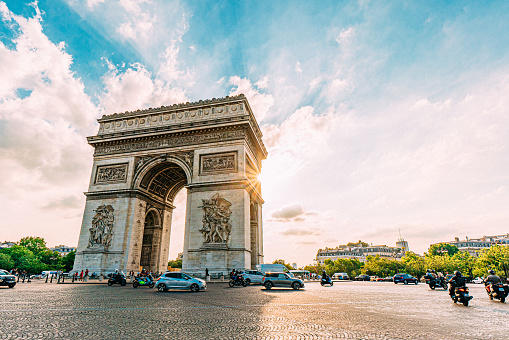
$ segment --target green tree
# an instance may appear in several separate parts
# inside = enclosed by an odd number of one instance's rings
[[[40,237],[35,237],[29,236],[21,239],[18,243],[21,246],[25,247],[31,251],[34,255],[38,256],[47,250],[46,243],[44,239]]]
[[[60,270],[64,268],[63,259],[59,252],[46,249],[46,250],[40,253],[38,257],[40,258],[41,262],[46,264],[50,270]]]
[[[68,272],[72,270],[73,268],[75,257],[75,251],[72,251],[62,258],[61,261],[63,268],[64,271]]]
[[[289,264],[284,261],[286,260],[278,259],[274,261],[273,264],[282,264],[289,270],[294,270],[294,268]]]
[[[10,255],[5,253],[0,253],[0,269],[10,270],[14,268],[14,261]]]
[[[10,255],[12,259],[14,262],[14,267],[19,268],[21,264],[23,256],[24,257],[29,256],[33,256],[34,254],[28,249],[26,247],[15,244],[12,247],[1,250],[2,253]]]
[[[441,243],[437,244],[431,245],[428,251],[428,254],[434,255],[438,255],[442,256],[446,254],[450,256],[452,256],[457,253],[459,252],[459,248],[457,246],[446,243]]]
[[[419,278],[425,273],[425,258],[424,258],[413,252],[407,251],[401,260],[401,262],[405,267],[405,271],[410,274]]]
[[[509,277],[509,246],[505,245],[492,245],[489,249],[485,249],[480,252],[475,264],[474,268],[474,272],[475,276],[486,276],[488,270],[492,269],[499,275]]]
[[[347,246],[350,247],[368,247],[369,245],[369,244],[360,240],[356,243],[352,242],[347,243]]]
[[[325,267],[319,264],[315,264],[313,265],[308,265],[304,267],[304,270],[306,270],[310,272],[310,273],[314,273],[318,275],[322,273],[325,268]]]
[[[337,259],[334,261],[327,259],[325,262],[325,270],[328,275],[333,275],[334,273],[341,272],[347,273],[349,277],[353,278],[360,273],[363,266],[362,262],[356,259]],[[323,270],[319,272],[321,274]]]
[[[19,264],[17,267],[20,271],[26,270],[28,274],[33,274],[40,273],[45,270],[48,270],[48,266],[40,261],[35,255],[31,254],[24,256],[19,260]]]
[[[182,259],[178,258],[174,260],[168,262],[168,266],[172,268],[182,268]]]

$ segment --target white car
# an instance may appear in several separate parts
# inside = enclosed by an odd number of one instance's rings
[[[483,283],[484,279],[485,278],[479,277],[475,278],[473,281],[472,279],[472,283],[479,284]]]
[[[243,274],[243,277],[245,281],[246,281],[248,285],[252,283],[261,284],[263,280],[264,274],[259,271],[255,270],[245,270]]]

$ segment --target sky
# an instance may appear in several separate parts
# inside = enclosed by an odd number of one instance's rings
[[[395,246],[400,232],[411,250],[423,254],[433,242],[509,233],[509,33],[509,1],[276,1],[60,0],[42,1],[0,0],[0,241],[16,241],[25,236],[42,236],[49,246],[77,244],[93,160],[93,150],[85,140],[98,132],[97,118],[105,114],[245,93],[260,125],[269,157],[262,163],[263,218],[265,263],[280,258],[300,266],[312,263],[319,248],[333,247],[360,239],[368,243]],[[182,251],[185,208],[185,189],[177,197],[171,236],[170,259]]]

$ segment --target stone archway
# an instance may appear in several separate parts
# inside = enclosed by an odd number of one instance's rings
[[[263,261],[263,240],[261,210],[263,201],[257,176],[261,170],[261,162],[267,154],[262,141],[262,136],[248,102],[243,95],[104,116],[98,120],[100,125],[98,134],[87,139],[95,149],[92,173],[77,251],[74,270],[88,269],[94,272],[107,273],[115,270],[138,271],[141,267],[160,272],[166,270],[174,198],[179,191],[186,187],[187,198],[183,264],[183,269],[193,273],[203,273],[206,267],[211,272],[226,272],[232,268],[251,268]]]

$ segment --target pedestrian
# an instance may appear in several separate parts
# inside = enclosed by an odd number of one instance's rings
[[[85,282],[88,281],[89,271],[87,268],[85,271],[84,278]]]
[[[79,281],[83,281],[84,272],[82,269],[79,276]]]
[[[210,281],[209,271],[207,267],[205,271],[206,280],[207,282]]]

